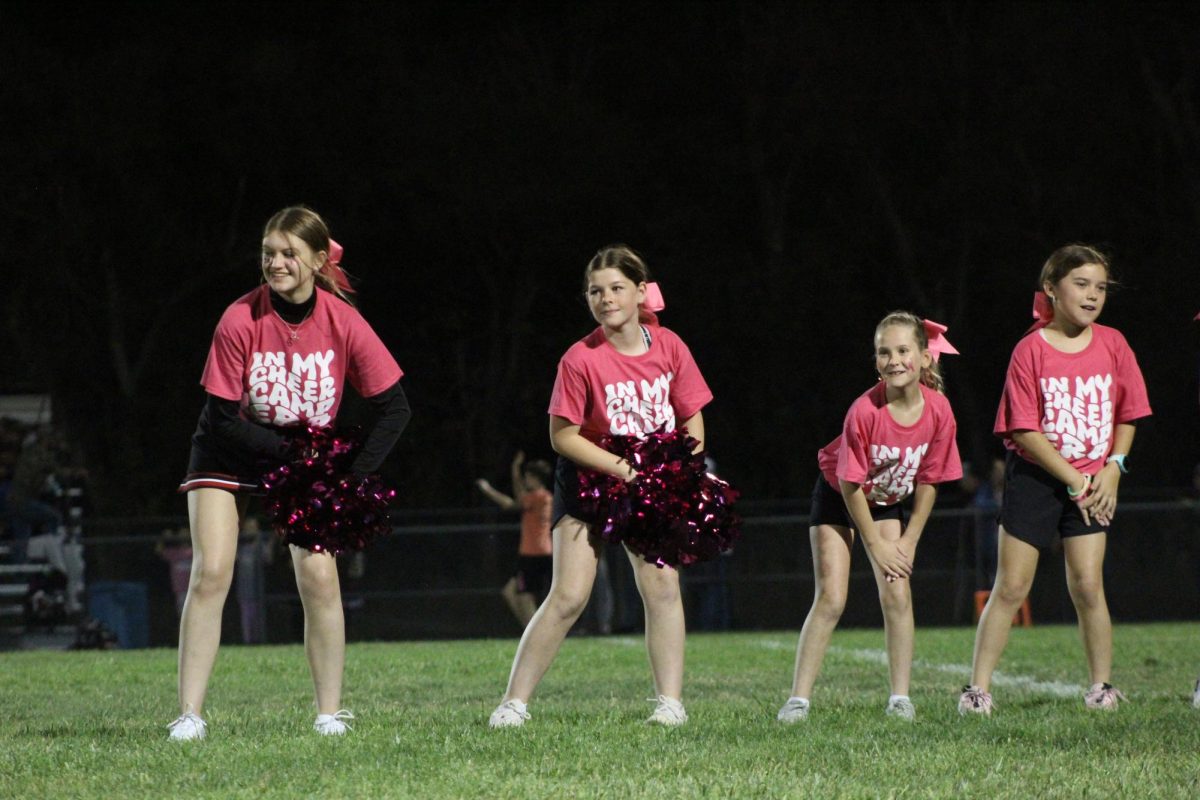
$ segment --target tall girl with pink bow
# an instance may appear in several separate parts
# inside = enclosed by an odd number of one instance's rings
[[[1040,551],[1061,539],[1069,593],[1076,609],[1091,684],[1082,697],[1085,709],[1114,710],[1124,696],[1111,685],[1112,627],[1103,587],[1103,564],[1109,526],[1116,510],[1120,480],[1130,467],[1127,457],[1134,439],[1136,421],[1151,414],[1144,380],[1133,353],[1120,331],[1097,323],[1111,285],[1109,261],[1098,249],[1076,244],[1056,249],[1042,267],[1034,304],[1035,324],[1017,344],[1011,358],[994,427],[1008,449],[995,583],[977,628],[971,679],[959,698],[959,713],[990,715],[993,706],[989,683],[1006,645],[1014,613],[1031,589]]]
[[[229,305],[218,323],[201,381],[207,396],[191,446],[188,472],[178,491],[186,493],[194,557],[189,588],[181,619],[179,645],[179,716],[169,727],[171,740],[204,739],[208,729],[202,711],[220,640],[222,611],[232,578],[240,526],[248,495],[262,493],[262,476],[298,456],[300,428],[326,428],[336,420],[346,378],[373,405],[377,416],[349,470],[361,479],[377,470],[399,436],[411,413],[399,382],[403,372],[382,342],[349,300],[350,284],[339,264],[342,253],[323,219],[307,207],[288,207],[271,216],[262,235],[261,285]],[[289,547],[305,616],[305,646],[314,685],[316,708],[315,731],[325,735],[344,735],[350,714],[340,708],[345,649],[344,621],[336,563],[332,555],[294,546]]]
[[[663,308],[662,298],[639,255],[622,244],[600,249],[584,270],[584,291],[591,315],[600,326],[570,347],[560,361],[548,409],[551,445],[558,454],[553,493],[553,574],[550,592],[528,625],[519,643],[504,697],[488,720],[492,728],[520,727],[530,716],[526,705],[589,598],[602,545],[597,533],[598,518],[584,508],[580,495],[578,470],[584,469],[634,482],[639,476],[631,464],[598,445],[605,436],[643,436],[683,428],[703,446],[705,430],[701,410],[713,397],[685,343],[672,331],[659,325],[654,312]],[[646,641],[657,701],[648,722],[675,727],[688,719],[681,700],[684,659],[685,627],[678,572],[671,567],[652,564],[626,548],[645,608]]]
[[[779,722],[796,723],[808,718],[810,697],[831,637],[847,602],[852,548],[856,533],[861,538],[876,580],[885,624],[891,691],[884,713],[907,720],[915,719],[915,709],[909,695],[914,642],[914,622],[909,578],[913,575],[917,547],[935,503],[938,483],[961,479],[962,469],[956,442],[956,422],[944,389],[938,361],[942,353],[958,353],[945,338],[946,327],[906,312],[891,312],[878,323],[874,336],[874,364],[879,381],[856,400],[847,412],[841,434],[818,452],[819,475],[813,492],[809,532],[814,567],[815,597],[799,638],[791,696],[777,714]],[[906,515],[902,502],[913,497],[911,511]]]

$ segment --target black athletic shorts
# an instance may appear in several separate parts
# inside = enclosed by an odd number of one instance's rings
[[[563,516],[569,515],[590,525],[600,521],[596,517],[586,514],[581,507],[578,497],[578,473],[575,463],[566,458],[559,456],[556,463],[552,504],[552,527],[557,525]]]
[[[265,494],[260,481],[277,464],[261,459],[246,459],[194,443],[190,452],[187,474],[176,491],[183,493],[200,488],[217,488],[236,493]]]
[[[1076,502],[1068,495],[1066,486],[1040,467],[1009,451],[1006,461],[1004,494],[1000,515],[1000,523],[1008,534],[1038,548],[1044,548],[1053,544],[1057,537],[1065,538],[1102,532],[1108,528],[1094,520],[1090,524],[1085,522]]]
[[[810,517],[810,526],[828,525],[854,529],[855,525],[849,516],[842,493],[831,486],[823,475],[818,475],[812,494]],[[888,519],[898,519],[903,526],[905,519],[901,503],[885,506],[880,506],[867,501],[872,517],[877,521]]]

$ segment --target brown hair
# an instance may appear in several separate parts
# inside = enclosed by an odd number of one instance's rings
[[[324,251],[328,255],[330,248],[330,234],[328,226],[321,216],[311,209],[302,205],[287,207],[275,213],[266,223],[263,233],[264,237],[275,231],[288,235],[293,235],[305,242],[312,250],[314,254]],[[338,284],[333,273],[324,269],[317,269],[314,274],[314,279],[319,286],[353,305],[351,298]]]
[[[612,268],[620,270],[622,274],[637,286],[650,280],[649,270],[639,254],[625,244],[613,244],[600,249],[589,262],[585,270],[584,279],[584,290],[586,294],[590,274],[596,271]],[[657,316],[652,312],[640,307],[639,312],[639,322],[657,324]]]
[[[553,469],[547,461],[539,459],[525,464],[522,471],[524,475],[531,476],[538,480],[545,489],[551,487],[551,478],[553,474]]]
[[[914,338],[922,354],[929,349],[928,335],[923,320],[910,312],[904,311],[893,311],[886,315],[878,324],[875,330],[876,338],[888,327],[899,325],[909,326],[913,331]],[[922,367],[920,381],[928,387],[940,393],[944,393],[945,385],[938,362],[931,359],[929,367]]]
[[[1074,243],[1059,248],[1052,253],[1043,265],[1039,278],[1038,289],[1044,291],[1045,284],[1055,285],[1073,270],[1087,264],[1095,264],[1103,267],[1110,277],[1111,284],[1111,266],[1108,257],[1096,248],[1084,244]]]

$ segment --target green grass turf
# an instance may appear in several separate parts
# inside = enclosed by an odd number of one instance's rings
[[[1118,625],[1116,679],[1131,701],[1115,713],[1084,713],[1080,698],[1056,696],[1051,689],[995,686],[997,710],[992,719],[960,718],[954,708],[972,650],[972,629],[919,629],[913,697],[919,713],[915,725],[883,717],[887,688],[880,630],[837,631],[805,723],[784,727],[773,720],[789,689],[795,634],[779,632],[689,636],[685,697],[690,723],[674,730],[644,726],[652,684],[641,640],[620,637],[568,640],[530,708],[534,718],[521,729],[490,731],[485,720],[501,695],[516,641],[354,644],[348,652],[345,705],[356,713],[355,731],[341,740],[312,734],[311,688],[301,647],[224,647],[208,695],[209,738],[204,742],[170,743],[164,727],[174,715],[175,652],[166,651],[0,654],[0,798],[111,797],[530,797],[980,797],[1200,797],[1200,711],[1190,706],[1190,688],[1200,669],[1200,624]],[[1010,676],[1080,686],[1087,677],[1074,628],[1046,626],[1014,631],[1000,671]]]

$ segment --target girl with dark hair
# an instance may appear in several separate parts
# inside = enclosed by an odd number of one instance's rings
[[[1103,565],[1108,529],[1116,508],[1120,478],[1129,468],[1127,457],[1134,438],[1136,420],[1151,415],[1144,381],[1134,355],[1121,332],[1096,323],[1112,283],[1108,261],[1100,251],[1084,245],[1069,245],[1056,250],[1043,265],[1034,304],[1035,323],[1013,350],[994,427],[1008,449],[995,583],[978,624],[970,684],[963,689],[958,706],[960,713],[991,715],[990,681],[1005,647],[1014,614],[1030,591],[1041,550],[1061,538],[1070,596],[1076,608],[1091,684],[1083,698],[1085,709],[1114,710],[1124,696],[1111,685],[1112,627],[1103,587]]]
[[[553,576],[549,595],[531,620],[519,644],[504,698],[488,720],[492,728],[521,726],[529,717],[526,705],[589,597],[603,547],[592,526],[597,521],[580,506],[577,467],[633,481],[638,476],[631,464],[596,444],[606,435],[641,436],[683,428],[703,446],[704,427],[701,409],[713,398],[686,345],[675,333],[659,325],[653,311],[662,308],[661,297],[641,258],[626,246],[614,245],[599,251],[585,269],[584,288],[589,309],[599,327],[569,349],[560,361],[548,411],[551,443],[558,455],[553,494]],[[657,698],[649,723],[676,727],[688,719],[681,700],[685,627],[678,572],[669,566],[655,566],[627,548],[646,613],[646,640]]]

